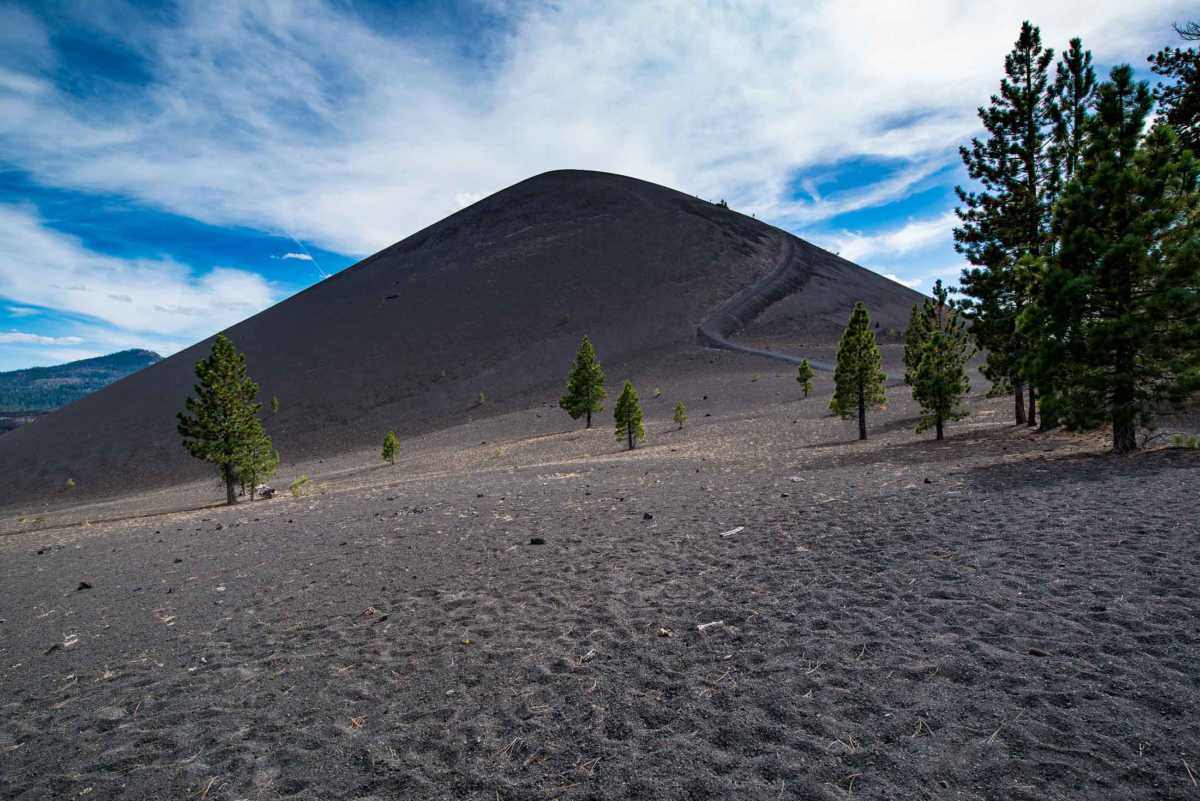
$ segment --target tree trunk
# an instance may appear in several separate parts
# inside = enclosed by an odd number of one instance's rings
[[[1132,349],[1127,343],[1123,342],[1116,347],[1115,370],[1112,397],[1113,452],[1121,454],[1137,451],[1136,430],[1136,389],[1133,376],[1134,364]]]
[[[1120,420],[1114,419],[1113,424],[1113,452],[1120,454],[1130,453],[1137,450],[1136,433],[1136,427],[1132,420],[1124,419]]]
[[[1030,386],[1028,390],[1028,402],[1027,425],[1033,427],[1037,425],[1037,410],[1036,391],[1034,387]]]
[[[227,493],[227,505],[235,505],[237,502],[235,488],[236,483],[231,463],[227,463],[222,467]]]
[[[1024,389],[1023,384],[1018,383],[1014,383],[1015,420],[1016,424],[1020,425],[1026,423],[1026,410],[1024,398]]]
[[[944,422],[941,414],[939,413],[936,418],[936,440],[944,440]]]
[[[589,429],[592,427],[592,412],[590,408],[586,411],[586,428]]]
[[[858,396],[859,440],[867,440],[866,416],[865,409],[865,389],[860,386]]]
[[[628,449],[633,450],[635,446],[634,442],[634,438],[632,430],[632,426],[630,425],[627,430],[628,444]]]

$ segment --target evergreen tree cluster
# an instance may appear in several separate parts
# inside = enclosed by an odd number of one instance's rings
[[[1107,81],[1097,81],[1090,53],[1074,38],[1056,63],[1053,50],[1042,47],[1039,29],[1026,21],[1006,61],[999,92],[978,113],[986,133],[960,150],[975,190],[958,189],[960,225],[955,230],[956,247],[972,264],[962,275],[962,313],[969,321],[972,338],[987,355],[983,370],[994,386],[1013,391],[1016,422],[1037,425],[1040,398],[1042,427],[1093,428],[1105,423],[1112,425],[1114,451],[1136,450],[1136,428],[1200,387],[1200,176],[1194,151],[1200,131],[1200,61],[1194,48],[1168,48],[1150,57],[1152,70],[1166,79],[1154,92],[1125,65],[1114,67]],[[921,351],[906,348],[906,378],[918,391]],[[908,334],[916,342],[925,336],[915,315]],[[1197,39],[1200,29],[1194,24],[1178,29],[1185,38]],[[1150,124],[1156,98],[1160,116]]]

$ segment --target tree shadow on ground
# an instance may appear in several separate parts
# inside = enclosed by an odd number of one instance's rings
[[[973,466],[963,471],[962,475],[977,488],[984,491],[1000,492],[1034,487],[1043,488],[1066,484],[1100,481],[1123,478],[1142,478],[1163,475],[1173,470],[1200,470],[1200,451],[1175,448],[1166,448],[1120,456],[1105,452],[1070,453],[1056,454],[1043,457]]]

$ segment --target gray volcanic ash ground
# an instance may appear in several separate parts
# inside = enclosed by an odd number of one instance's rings
[[[871,420],[873,439],[856,443],[854,425],[826,416],[830,378],[820,375],[815,398],[798,400],[792,369],[741,354],[702,351],[695,357],[630,375],[642,389],[649,441],[632,454],[621,450],[607,424],[584,432],[546,399],[543,405],[406,439],[396,467],[377,466],[374,449],[293,467],[312,475],[320,494],[105,522],[98,520],[219,497],[215,483],[35,516],[15,512],[4,519],[0,548],[0,796],[9,799],[779,799],[1186,799],[1200,763],[1197,523],[1188,510],[1200,473],[1195,451],[1159,450],[1120,460],[1107,457],[1101,438],[1039,434],[1005,424],[1009,401],[971,397],[972,414],[941,444],[913,434],[915,409],[901,388]],[[669,416],[677,398],[691,409],[688,428],[675,432]]]

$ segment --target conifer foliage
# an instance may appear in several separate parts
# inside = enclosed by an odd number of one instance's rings
[[[814,371],[807,359],[803,359],[798,366],[796,380],[801,386],[803,396],[806,400],[812,391],[813,386],[812,382],[815,375]]]
[[[1200,53],[1194,48],[1175,48],[1163,48],[1149,58],[1153,72],[1165,79],[1154,89],[1154,95],[1167,122],[1174,127],[1183,145],[1194,153],[1200,156]],[[1175,28],[1180,37],[1190,41],[1200,40],[1200,23],[1190,22]]]
[[[585,336],[582,340],[568,377],[566,392],[560,399],[560,407],[567,411],[572,419],[578,419],[582,416],[586,416],[586,427],[591,429],[593,413],[600,413],[603,409],[602,401],[606,398],[605,376],[597,357],[596,352],[589,339]]]
[[[398,438],[394,431],[388,431],[384,437],[381,454],[383,460],[394,466],[396,456],[399,450],[400,443]]]
[[[914,383],[915,373],[923,353],[923,349],[929,333],[926,318],[928,302],[913,305],[909,322],[905,332],[905,346],[903,359],[905,368],[905,383],[912,387]]]
[[[255,499],[259,484],[268,480],[274,475],[279,463],[279,456],[259,419],[255,417],[244,439],[238,448],[234,463],[234,471],[241,485],[242,492],[249,495],[251,500]]]
[[[677,425],[679,430],[683,429],[688,417],[686,406],[682,401],[678,401],[674,407],[673,420]]]
[[[633,450],[637,443],[644,440],[643,416],[637,393],[630,381],[625,381],[622,392],[618,399],[614,412],[616,424],[616,439],[621,440],[627,440],[628,450]]]
[[[954,302],[949,299],[949,293],[940,280],[935,283],[932,299],[926,299],[918,319],[921,338],[917,346],[918,356],[909,378],[914,398],[920,405],[922,413],[917,429],[918,434],[933,427],[937,440],[943,440],[945,423],[967,416],[961,402],[971,387],[965,368],[973,350],[964,322]],[[906,365],[909,356],[906,345]],[[913,337],[905,337],[911,342]]]
[[[1039,333],[1038,349],[1030,358],[1030,371],[1052,375],[1052,391],[1047,400],[1053,413],[1071,428],[1092,428],[1107,420],[1112,426],[1114,452],[1136,450],[1136,427],[1151,424],[1153,413],[1200,387],[1200,237],[1196,228],[1200,217],[1199,172],[1195,156],[1181,145],[1172,125],[1161,123],[1143,133],[1153,103],[1148,85],[1134,81],[1130,66],[1114,67],[1110,80],[1099,87],[1080,166],[1056,208],[1055,226],[1059,241],[1058,252],[1047,263],[1043,289],[1028,317],[1028,329]]]
[[[962,205],[956,211],[962,224],[954,230],[956,247],[973,266],[962,273],[961,288],[968,297],[963,310],[973,318],[972,335],[988,355],[982,370],[995,386],[1012,388],[1017,423],[1035,423],[1034,391],[1031,387],[1027,413],[1024,392],[1026,380],[1020,369],[1027,345],[1016,324],[1029,299],[1027,273],[1017,269],[1022,256],[1038,259],[1049,246],[1051,209],[1060,178],[1054,161],[1059,151],[1051,134],[1058,119],[1051,100],[1057,96],[1048,79],[1054,51],[1042,47],[1039,29],[1025,21],[1012,51],[1005,57],[1005,77],[988,107],[978,109],[987,137],[959,150],[970,178],[979,184],[979,191],[956,190]]]
[[[246,373],[245,357],[223,333],[214,340],[211,354],[196,364],[197,383],[194,387],[195,397],[189,397],[185,404],[186,411],[178,414],[178,431],[183,439],[183,446],[193,456],[216,465],[226,486],[228,504],[236,503],[235,486],[239,479],[239,470],[253,471],[258,479],[273,454],[270,438],[266,434],[258,417],[260,405],[256,400],[259,387]]]
[[[857,415],[859,427],[859,440],[867,440],[866,411],[868,406],[881,406],[885,400],[884,382],[886,377],[881,369],[882,359],[866,306],[861,302],[854,305],[848,324],[839,342],[836,367],[834,376],[835,390],[829,406],[832,411],[845,419],[849,419]]]

